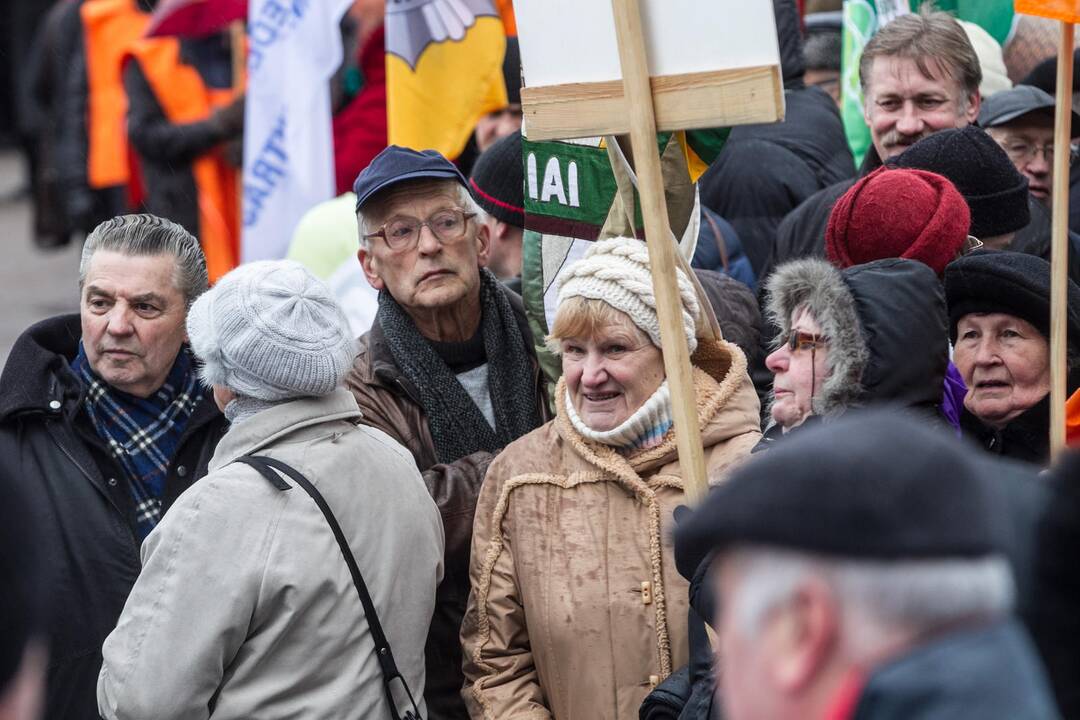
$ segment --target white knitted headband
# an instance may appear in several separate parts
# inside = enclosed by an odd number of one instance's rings
[[[629,316],[636,326],[646,333],[657,347],[661,346],[660,329],[650,272],[647,245],[633,238],[619,237],[599,241],[593,244],[582,258],[568,268],[561,279],[557,301],[560,306],[567,298],[578,297],[600,300]],[[683,325],[691,353],[697,348],[696,319],[699,313],[697,293],[691,281],[681,269],[676,268],[676,277],[682,308]]]

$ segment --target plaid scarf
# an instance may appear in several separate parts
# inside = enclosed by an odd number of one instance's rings
[[[186,348],[181,350],[163,385],[148,398],[139,398],[113,388],[100,378],[91,368],[81,342],[78,353],[71,367],[86,386],[84,405],[95,431],[107,444],[109,451],[127,476],[134,501],[138,539],[143,540],[158,523],[162,514],[162,502],[169,465],[179,446],[180,440],[200,396],[197,373],[193,370],[191,357]]]

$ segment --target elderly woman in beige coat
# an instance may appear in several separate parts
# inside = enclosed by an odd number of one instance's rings
[[[683,480],[672,430],[672,411],[644,242],[625,237],[598,242],[569,270],[560,288],[557,309],[548,343],[562,358],[563,376],[555,391],[556,419],[507,446],[491,465],[482,487],[475,516],[471,563],[472,592],[462,631],[466,681],[463,694],[473,718],[507,720],[515,718],[637,718],[639,705],[654,685],[687,661],[687,585],[674,567],[671,542],[673,509],[684,502]],[[691,282],[680,270],[678,277],[686,339],[692,352],[693,379],[709,478],[714,482],[748,454],[759,438],[759,403],[747,373],[745,355],[730,342],[698,339],[699,304]]]

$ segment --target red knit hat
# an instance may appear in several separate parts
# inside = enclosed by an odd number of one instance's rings
[[[921,261],[941,276],[947,264],[957,256],[964,244],[970,228],[970,211],[964,198],[950,181],[941,175],[921,170],[882,167],[859,180],[836,202],[830,216],[826,233],[826,256],[834,265],[844,268],[880,259],[898,257]]]

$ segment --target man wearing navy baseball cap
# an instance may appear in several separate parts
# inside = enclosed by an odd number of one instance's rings
[[[1010,89],[1001,91],[986,99],[981,107],[978,122],[1006,152],[1018,170],[1028,179],[1029,191],[1034,198],[1049,206],[1051,202],[1053,156],[1055,151],[1072,153],[1072,147],[1054,148],[1054,125],[1055,97],[1034,86],[1018,85]],[[1080,122],[1080,115],[1074,112],[1072,118],[1074,129]]]
[[[463,681],[459,632],[469,593],[468,571],[473,512],[487,465],[501,448],[549,419],[544,388],[522,303],[486,269],[491,247],[490,231],[459,170],[438,152],[389,146],[358,177],[354,185],[360,240],[358,257],[368,282],[379,292],[379,309],[371,330],[360,338],[360,352],[346,381],[364,414],[362,421],[385,432],[410,450],[442,514],[446,539],[445,575],[439,590],[426,650],[427,676],[425,696],[431,719],[466,717],[460,694]]]

